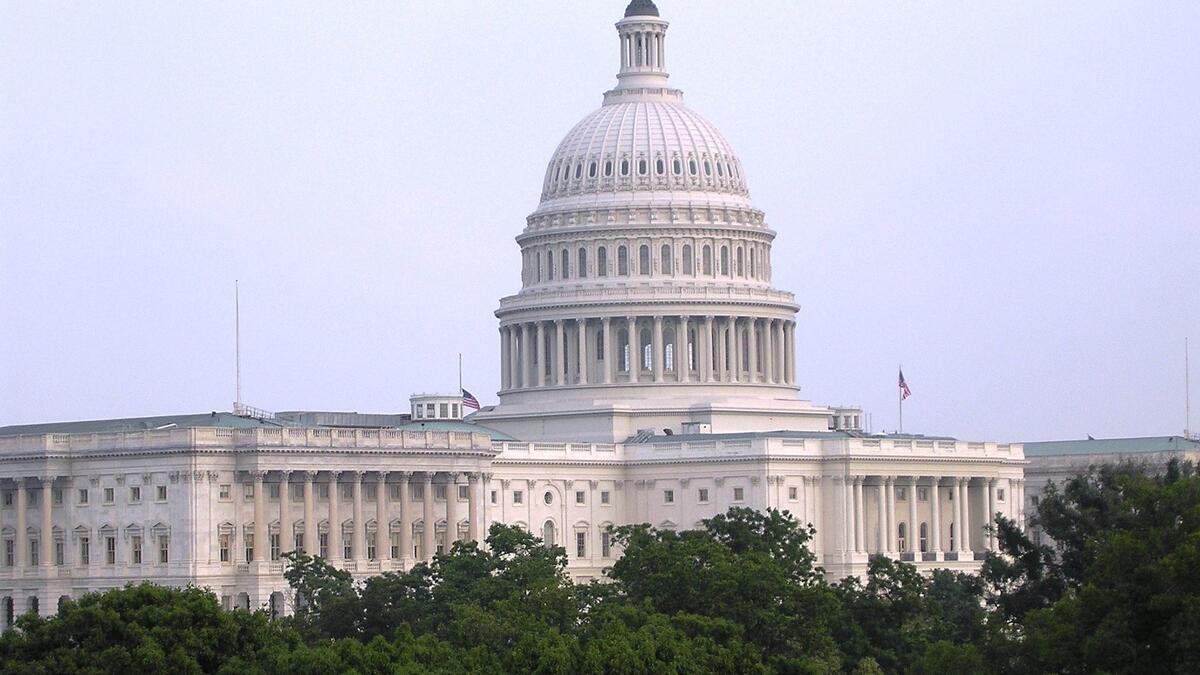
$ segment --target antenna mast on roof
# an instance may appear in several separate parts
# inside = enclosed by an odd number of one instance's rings
[[[234,414],[241,414],[242,405],[241,400],[240,365],[240,295],[238,282],[235,278],[235,391]]]

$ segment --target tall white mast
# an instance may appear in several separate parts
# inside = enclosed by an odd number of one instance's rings
[[[240,375],[240,295],[238,282],[235,278],[235,391],[234,414],[240,414],[242,407]]]

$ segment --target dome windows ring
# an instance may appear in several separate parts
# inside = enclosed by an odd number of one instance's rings
[[[621,163],[621,175],[625,176],[629,175],[629,169],[630,171],[629,162],[627,159],[623,159]]]
[[[646,175],[648,171],[648,165],[646,159],[640,159],[638,163],[638,171],[639,175]]]
[[[607,160],[604,165],[604,177],[611,177],[612,173],[613,166],[611,160]]]
[[[593,161],[589,163],[588,176],[590,178],[595,178],[597,174],[597,162]]]
[[[656,160],[655,170],[657,175],[663,175],[665,172],[665,162],[660,158]]]
[[[673,173],[676,175],[680,175],[682,172],[682,165],[680,160],[677,157],[673,162]]]

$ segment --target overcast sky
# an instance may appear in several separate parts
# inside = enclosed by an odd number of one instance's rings
[[[243,399],[261,408],[404,411],[411,392],[454,390],[460,350],[466,387],[490,404],[498,387],[497,299],[520,288],[517,236],[538,200],[545,164],[560,138],[614,85],[621,0],[599,2],[223,3],[0,3],[0,424],[226,410],[234,397],[233,279],[241,279]],[[901,362],[914,394],[905,404],[905,431],[1008,441],[1179,433],[1184,425],[1184,337],[1192,336],[1196,383],[1200,370],[1200,2],[799,3],[662,0],[672,84],[685,90],[685,102],[719,126],[742,158],[754,201],[775,231],[774,284],[798,296],[798,376],[805,399],[866,407],[876,430],[896,428],[896,368]]]

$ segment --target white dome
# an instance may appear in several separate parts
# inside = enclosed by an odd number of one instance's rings
[[[719,193],[745,199],[748,194],[741,164],[727,141],[711,123],[678,102],[678,92],[668,90],[668,96],[636,97],[607,103],[578,123],[561,142],[550,160],[543,187],[541,210],[551,202],[578,195],[638,191],[657,191]]]

